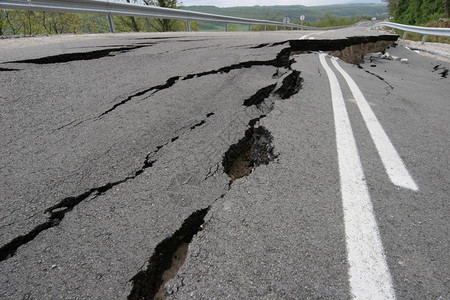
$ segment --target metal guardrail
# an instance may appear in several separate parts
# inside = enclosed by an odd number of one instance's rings
[[[36,11],[69,12],[75,13],[108,14],[111,29],[111,33],[115,31],[112,15],[116,15],[157,18],[174,19],[186,20],[188,31],[190,31],[190,20],[217,22],[225,23],[226,30],[228,30],[228,24],[242,24],[249,25],[249,30],[251,25],[264,25],[266,30],[267,26],[286,27],[290,28],[324,30],[341,28],[349,26],[339,26],[335,27],[319,28],[300,25],[267,20],[250,19],[196,12],[178,9],[163,8],[159,7],[110,1],[88,0],[0,0],[0,8],[21,10]]]
[[[372,24],[372,28],[381,27],[388,27],[398,29],[404,31],[403,39],[406,39],[408,32],[418,33],[423,35],[422,44],[424,44],[426,40],[429,35],[436,36],[450,37],[450,28],[425,27],[407,25],[390,22],[380,22],[373,25]]]

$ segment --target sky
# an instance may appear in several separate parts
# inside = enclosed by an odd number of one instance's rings
[[[276,0],[278,1],[270,0],[181,0],[184,6],[201,5],[209,5],[221,7],[244,6],[253,6],[257,5],[264,6],[287,5],[304,5],[308,6],[325,5],[337,4],[358,3],[381,3],[381,0]]]

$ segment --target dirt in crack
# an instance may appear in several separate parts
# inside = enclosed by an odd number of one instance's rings
[[[224,172],[230,177],[232,182],[238,179],[251,174],[255,168],[263,164],[268,164],[277,157],[274,153],[273,138],[270,132],[265,127],[261,126],[255,128],[254,125],[258,122],[250,122],[251,127],[245,131],[245,135],[239,142],[231,146],[224,155],[222,164],[224,168]]]
[[[130,280],[133,285],[132,291],[128,297],[129,300],[154,299],[166,299],[167,295],[164,285],[170,280],[175,277],[185,260],[187,254],[188,246],[194,236],[201,230],[204,223],[204,219],[210,208],[210,207],[192,213],[185,221],[180,228],[171,236],[167,238],[157,245],[152,256],[149,260],[147,269],[139,272]]]

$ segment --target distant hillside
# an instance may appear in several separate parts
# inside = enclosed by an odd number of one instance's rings
[[[316,22],[328,15],[333,15],[337,17],[347,17],[362,16],[373,17],[382,15],[386,16],[388,12],[388,7],[384,4],[360,3],[358,4],[348,4],[317,6],[304,6],[300,5],[284,6],[263,6],[241,7],[235,7],[221,8],[213,6],[190,6],[182,8],[187,10],[201,12],[246,18],[263,19],[268,19],[282,21],[283,17],[288,16],[291,20],[291,22],[298,22],[300,15],[305,15],[307,22]]]

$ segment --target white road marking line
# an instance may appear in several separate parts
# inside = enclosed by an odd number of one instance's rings
[[[303,36],[299,38],[299,40],[303,40],[309,38],[311,41],[311,39],[315,39],[315,37],[311,37],[309,36],[316,35],[320,35],[328,32],[329,33],[334,31],[335,30],[330,30],[328,31],[323,31],[316,33],[308,34]]]
[[[331,90],[335,127],[343,207],[347,252],[349,267],[349,279],[352,298],[357,299],[395,299],[395,294],[390,273],[387,264],[370,197],[352,129],[340,86],[336,76],[327,63],[324,54],[320,54],[320,61],[328,76]]]
[[[391,181],[394,185],[413,190],[413,191],[417,191],[418,187],[406,168],[400,156],[381,125],[361,91],[355,82],[345,70],[338,64],[337,60],[333,59],[332,61],[337,70],[342,74],[351,90],[354,97],[374,143],[377,149],[386,171]]]

